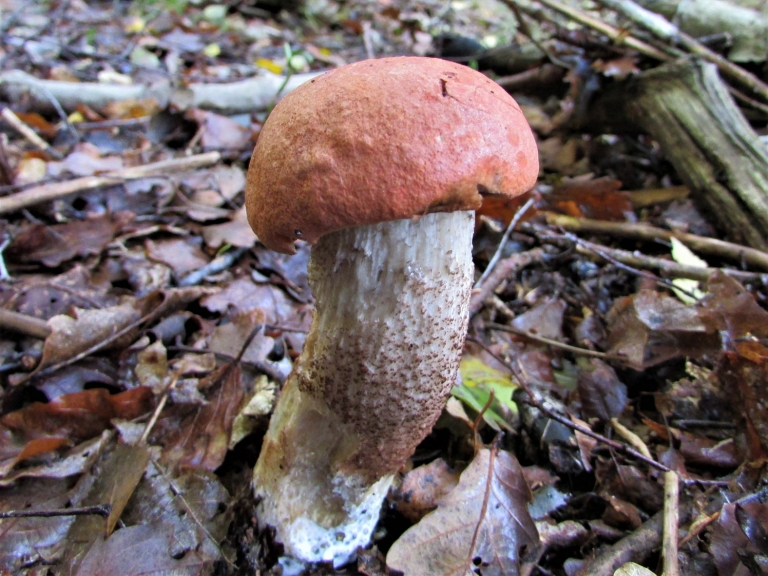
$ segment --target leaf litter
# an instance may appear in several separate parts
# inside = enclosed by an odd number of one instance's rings
[[[631,539],[664,507],[661,470],[673,469],[681,476],[681,513],[695,508],[697,517],[679,551],[680,562],[694,572],[744,575],[761,571],[768,555],[763,466],[768,442],[765,266],[746,256],[724,256],[713,243],[723,228],[669,165],[666,152],[646,134],[572,130],[568,123],[588,111],[588,100],[613,82],[641,74],[653,64],[636,51],[566,22],[555,12],[515,15],[503,1],[455,2],[444,12],[427,2],[287,2],[276,12],[272,1],[201,6],[188,2],[53,3],[48,7],[9,0],[0,3],[4,18],[0,98],[44,144],[7,123],[0,146],[0,186],[10,199],[32,184],[34,202],[2,210],[2,309],[23,315],[21,325],[4,321],[0,351],[0,511],[62,511],[92,505],[110,507],[106,516],[0,517],[0,569],[12,574],[269,573],[281,553],[256,526],[249,478],[275,397],[305,342],[313,304],[306,273],[309,247],[290,258],[267,251],[251,233],[242,204],[248,157],[284,77],[259,98],[238,94],[238,82],[277,73],[297,78],[372,55],[419,54],[451,56],[481,68],[507,86],[526,86],[516,96],[539,139],[542,173],[534,193],[510,202],[488,197],[477,214],[475,254],[478,271],[485,269],[517,209],[532,197],[533,205],[503,247],[498,265],[509,272],[482,291],[449,408],[397,483],[371,549],[359,552],[358,574],[384,574],[388,567],[410,574],[576,574],[630,540],[632,558],[655,569],[652,552]],[[115,173],[180,158],[182,168],[123,179]],[[670,263],[667,271],[702,268],[706,277],[666,280],[649,259]],[[209,86],[227,86],[227,101],[260,102],[230,109],[203,94]],[[97,187],[82,181],[65,195],[35,196],[53,186],[107,176]],[[628,237],[630,223],[681,236]],[[229,266],[210,272],[205,266],[226,253],[238,255]],[[571,230],[574,223],[601,222],[601,232]],[[42,91],[17,88],[30,77],[44,82]],[[553,61],[560,72],[555,85],[542,79]],[[624,560],[619,573],[644,573],[645,568]],[[180,287],[180,280],[202,270],[196,285]],[[591,17],[611,21],[611,11],[594,9]],[[519,254],[537,254],[522,267],[515,263]],[[763,132],[766,126],[753,109],[752,125]],[[329,567],[312,567],[310,573],[334,573]],[[738,241],[741,231],[723,230]]]

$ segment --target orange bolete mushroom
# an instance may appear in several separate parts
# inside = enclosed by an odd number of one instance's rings
[[[296,239],[313,243],[309,273],[317,311],[301,355],[284,388],[266,434],[253,479],[260,524],[274,527],[287,555],[309,562],[331,561],[338,566],[354,558],[356,548],[367,544],[378,520],[381,504],[394,476],[432,428],[455,381],[468,320],[468,305],[473,275],[471,248],[475,210],[487,194],[517,196],[533,187],[539,170],[535,139],[518,105],[502,88],[477,71],[446,61],[413,56],[362,61],[333,70],[299,87],[277,104],[263,127],[250,164],[245,200],[250,224],[266,247],[292,254]]]

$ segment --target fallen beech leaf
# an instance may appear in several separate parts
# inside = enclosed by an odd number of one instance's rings
[[[135,217],[131,212],[119,212],[114,214],[102,215],[80,221],[74,221],[52,226],[34,224],[24,228],[15,238],[8,250],[9,259],[23,263],[40,262],[49,267],[55,267],[67,260],[99,253],[110,243],[118,232]]]
[[[628,398],[626,385],[621,382],[612,368],[601,360],[594,358],[586,362],[580,362],[577,383],[578,391],[585,417],[596,417],[604,421],[619,416],[626,406]]]
[[[78,576],[142,576],[152,574],[172,574],[180,576],[193,576],[206,573],[203,561],[194,550],[177,559],[173,554],[173,530],[168,524],[156,523],[139,525],[121,529],[106,540],[100,533],[96,538],[76,572]]]
[[[212,112],[192,108],[187,111],[186,116],[200,125],[200,144],[203,151],[218,150],[226,150],[239,151],[250,145],[253,134],[251,130],[229,118]]]
[[[110,514],[108,518],[94,515],[78,516],[68,532],[66,539],[68,546],[64,563],[68,569],[64,573],[78,573],[76,569],[86,551],[92,547],[92,543],[97,542],[111,531],[122,514],[143,475],[149,460],[149,448],[145,445],[136,446],[114,443],[113,449],[100,460],[90,472],[91,478],[84,484],[89,487],[76,505],[83,506],[110,505]]]
[[[135,301],[129,299],[119,305],[103,309],[91,310],[75,309],[76,319],[66,315],[59,315],[51,318],[48,323],[53,332],[45,339],[42,357],[36,371],[36,373],[47,367],[69,359],[103,341],[110,337],[116,332],[139,320],[141,316]]]
[[[112,418],[119,418],[130,420],[144,414],[149,410],[153,396],[151,390],[145,387],[139,387],[111,396],[106,389],[99,388],[61,396],[49,403],[35,402],[21,409],[4,415],[0,421],[5,426],[29,439],[50,436],[58,436],[80,441],[95,437],[108,427]]]
[[[212,562],[221,558],[222,552],[218,545],[226,536],[232,516],[230,505],[232,499],[214,473],[199,469],[186,471],[176,476],[158,466],[156,462],[150,461],[143,477],[122,517],[126,525],[145,524],[157,526],[161,523],[173,528],[174,543],[173,547],[174,557],[191,553],[208,562]]]
[[[30,518],[12,518],[0,520],[0,574],[23,574],[22,568],[38,562],[48,563],[56,559],[67,547],[66,534],[75,517],[58,517],[48,518],[32,517]],[[0,489],[0,511],[23,510],[48,510],[65,508],[70,497],[68,484],[58,479],[39,479],[32,482],[21,482],[14,486]]]
[[[513,454],[502,451],[484,449],[479,451],[472,463],[461,475],[458,486],[441,501],[437,509],[405,532],[391,547],[387,556],[387,567],[408,574],[425,574],[445,576],[463,576],[476,573],[491,575],[517,575],[521,547],[538,544],[538,533],[527,509],[531,494],[518,463]]]
[[[217,249],[225,244],[230,244],[237,247],[251,247],[258,240],[248,222],[245,207],[243,207],[234,214],[230,222],[215,225],[207,226],[202,229],[202,235],[207,245],[212,248]]]
[[[200,468],[213,471],[222,464],[227,451],[235,417],[239,411],[243,395],[242,373],[239,365],[226,365],[206,379],[217,384],[206,404],[202,406],[194,406],[192,411],[179,423],[174,419],[166,419],[170,429],[165,430],[163,457],[165,463],[177,464],[183,468]],[[162,428],[158,428],[157,434],[161,438]]]
[[[547,298],[513,320],[512,324],[516,329],[542,337],[554,340],[563,340],[562,326],[564,313],[567,305],[563,300]]]
[[[177,277],[183,276],[187,273],[200,268],[208,264],[209,260],[200,248],[199,243],[191,238],[177,238],[168,240],[154,241],[150,239],[146,241],[145,246],[148,258],[165,264],[172,268]]]
[[[63,478],[83,473],[92,465],[103,449],[112,435],[112,431],[106,431],[99,437],[83,442],[61,458],[50,463],[20,469],[4,478],[0,479],[0,486],[8,486],[20,478]]]

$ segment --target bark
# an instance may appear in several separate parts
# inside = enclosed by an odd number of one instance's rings
[[[768,14],[765,10],[766,6],[765,2],[761,12],[759,2],[753,2],[730,0],[638,0],[638,3],[651,10],[662,14],[675,23],[682,30],[693,37],[700,37],[725,33],[729,34],[732,40],[732,46],[728,53],[729,59],[738,62],[763,61],[768,55]]]
[[[764,251],[768,249],[768,149],[751,127],[729,94],[728,88],[721,80],[714,65],[694,59],[675,62],[644,72],[624,83],[618,83],[605,90],[592,104],[587,124],[619,133],[634,129],[646,132],[657,140],[681,179],[733,240]]]

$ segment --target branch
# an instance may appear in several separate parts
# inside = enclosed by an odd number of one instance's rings
[[[141,166],[127,168],[106,173],[105,175],[84,177],[58,183],[36,186],[10,196],[0,198],[0,215],[8,213],[85,190],[122,183],[127,180],[159,175],[172,174],[182,171],[204,167],[218,162],[221,157],[217,151],[181,158],[166,160]]]

